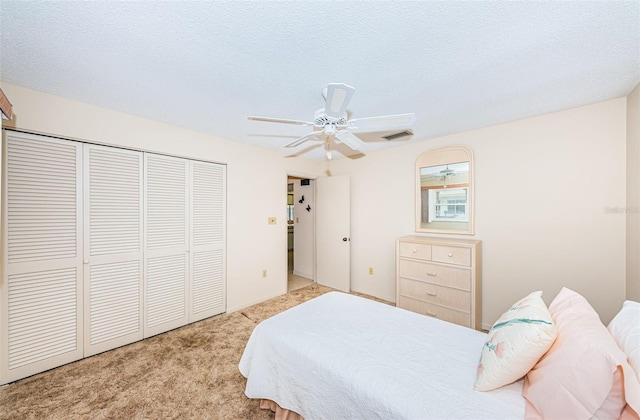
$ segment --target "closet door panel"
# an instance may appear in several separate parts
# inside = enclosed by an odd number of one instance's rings
[[[219,314],[225,311],[224,289],[225,285],[224,278],[224,251],[221,249],[195,252],[193,256],[193,296],[192,311],[194,318],[201,314],[212,312],[211,315]]]
[[[195,161],[191,161],[191,211],[192,231],[190,248],[192,259],[192,285],[191,298],[192,304],[190,309],[189,320],[191,322],[222,313],[226,310],[225,293],[225,249],[226,233],[225,229],[226,207],[226,166],[217,164]]]
[[[143,215],[142,206],[143,176],[142,153],[138,152],[93,145],[84,145],[84,188],[85,192],[84,215],[85,230],[84,265],[85,338],[84,343],[84,355],[88,356],[139,340],[143,338],[142,311],[142,273]]]
[[[81,207],[82,203],[80,178],[82,159],[82,147],[76,143],[19,133],[6,132],[3,143],[5,160],[3,182],[3,255],[4,277],[0,283],[0,347],[0,385],[82,358],[82,238]]]
[[[140,264],[137,260],[99,264],[91,264],[90,271],[90,312],[89,316],[90,324],[90,345],[95,346],[115,340],[120,341],[121,337],[127,337],[131,335],[138,335],[140,330],[140,302],[141,296],[139,288]]]
[[[188,269],[189,265],[188,244],[188,160],[145,153],[145,212],[146,218],[145,241],[145,304],[144,333],[145,337],[161,333],[188,323]]]

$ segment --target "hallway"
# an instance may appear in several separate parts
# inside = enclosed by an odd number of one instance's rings
[[[288,292],[302,288],[314,283],[313,280],[293,274],[293,250],[289,250],[288,253],[288,289],[287,287]]]

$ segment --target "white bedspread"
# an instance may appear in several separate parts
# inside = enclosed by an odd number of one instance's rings
[[[484,333],[344,293],[330,292],[279,314],[260,323],[251,335],[239,364],[240,371],[247,379],[245,394],[249,397],[274,400],[282,407],[300,413],[306,420],[321,419],[479,419],[524,418],[524,402],[521,381],[491,392],[475,392],[473,388],[477,365],[485,337]]]

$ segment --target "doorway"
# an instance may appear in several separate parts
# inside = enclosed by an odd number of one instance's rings
[[[314,283],[315,251],[315,180],[292,176],[288,176],[287,181],[287,245],[288,267],[288,278],[287,291],[297,290]]]

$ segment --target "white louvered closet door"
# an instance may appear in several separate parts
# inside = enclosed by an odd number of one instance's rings
[[[85,316],[84,355],[88,356],[139,340],[143,338],[142,310],[142,296],[143,280],[142,276],[143,214],[142,208],[143,176],[142,153],[114,148],[87,144],[84,148],[84,233],[85,237],[84,256],[84,312]]]
[[[145,153],[145,212],[146,218],[144,263],[146,276],[145,286],[144,337],[161,333],[188,323],[188,241],[188,166],[189,160],[153,154]]]
[[[192,278],[189,321],[192,322],[222,313],[226,310],[225,291],[225,278],[226,194],[226,166],[222,165],[197,161],[191,161],[191,244],[190,249]]]
[[[77,143],[6,131],[4,142],[5,170],[3,177],[3,264],[5,268],[0,286],[1,307],[0,312],[0,344],[0,385],[82,358],[82,208],[80,176],[82,160],[81,144]]]

